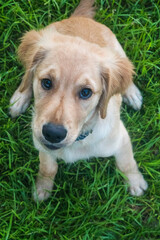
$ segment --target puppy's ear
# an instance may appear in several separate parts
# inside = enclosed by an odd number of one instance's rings
[[[27,70],[29,68],[33,60],[33,58],[38,49],[38,42],[40,39],[40,33],[34,30],[33,30],[24,34],[24,35],[21,40],[21,43],[18,49],[18,56],[20,60]]]
[[[19,87],[19,91],[22,92],[26,90],[27,88],[31,88],[33,75],[33,71],[36,65],[41,61],[42,61],[45,56],[46,52],[42,47],[40,47],[38,43],[40,41],[41,33],[33,30],[29,32],[28,32],[22,37],[22,41],[18,49],[18,55],[20,60],[26,69],[25,76],[24,74],[23,79]]]
[[[125,92],[125,91],[132,82],[132,76],[134,72],[133,70],[133,66],[132,64],[127,57],[123,58],[116,55],[108,56],[106,60],[105,58],[105,63],[103,62],[101,69],[101,75],[103,87],[103,90],[102,95],[100,101],[100,115],[103,119],[106,117],[107,107],[110,98],[115,94],[119,93],[121,94]]]
[[[24,76],[20,85],[13,95],[10,101],[12,105],[10,108],[10,113],[12,117],[15,117],[24,112],[28,106],[32,95],[32,81],[36,67],[43,59],[45,57],[46,51],[39,43],[40,39],[40,33],[35,31],[31,31],[27,33],[26,33],[22,39],[22,41],[19,47],[18,52],[19,57],[26,69]]]
[[[42,48],[40,48],[32,57],[31,61],[28,66],[24,75],[21,83],[19,87],[19,91],[22,92],[26,90],[28,89],[26,88],[32,88],[32,81],[34,73],[34,70],[39,63],[45,58],[47,51]]]

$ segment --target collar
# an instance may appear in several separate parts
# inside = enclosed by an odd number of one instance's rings
[[[77,141],[79,141],[85,139],[88,135],[92,133],[92,130],[88,131],[79,135],[76,140]]]

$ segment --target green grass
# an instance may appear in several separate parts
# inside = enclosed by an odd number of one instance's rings
[[[38,29],[45,26],[51,22],[67,18],[78,3],[78,0],[51,0],[28,1],[24,0],[1,0],[0,13],[1,24],[0,47],[0,136],[1,140],[0,147],[0,239],[19,240],[25,239],[42,240],[58,239],[63,240],[71,239],[82,240],[124,239],[129,240],[160,239],[160,57],[160,1],[149,0],[103,1],[97,1],[97,9],[96,20],[110,27],[114,32],[135,66],[136,72],[135,82],[141,90],[144,98],[144,102],[141,111],[136,112],[125,105],[122,106],[122,118],[131,136],[136,160],[149,185],[148,191],[141,197],[134,197],[130,196],[124,183],[123,175],[115,168],[114,159],[92,159],[88,161],[80,161],[75,164],[67,165],[61,160],[60,164],[52,197],[45,202],[34,204],[31,195],[31,189],[38,170],[38,152],[33,148],[30,123],[32,107],[28,109],[26,113],[15,119],[11,119],[8,114],[9,99],[20,82],[24,71],[17,59],[16,52],[21,37],[24,32],[31,29]]]

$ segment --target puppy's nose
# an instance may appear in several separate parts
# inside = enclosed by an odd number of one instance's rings
[[[51,142],[52,143],[58,143],[60,142],[66,137],[67,131],[62,125],[56,125],[52,123],[48,123],[48,124],[43,125],[42,131],[43,135],[47,141]]]

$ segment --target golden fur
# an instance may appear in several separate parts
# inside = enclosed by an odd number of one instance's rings
[[[94,15],[93,0],[83,0],[70,18],[54,23],[39,31],[32,30],[24,35],[18,50],[18,54],[21,61],[25,67],[26,71],[21,84],[14,94],[11,99],[11,104],[16,103],[10,108],[10,112],[13,118],[25,111],[29,104],[32,93],[32,84],[35,99],[33,120],[32,125],[34,144],[39,151],[40,163],[40,168],[36,185],[36,191],[34,194],[34,199],[43,200],[48,198],[49,192],[53,186],[53,181],[57,171],[57,165],[56,160],[61,157],[67,162],[73,162],[79,159],[87,158],[95,156],[105,157],[113,155],[116,157],[117,166],[127,176],[132,195],[141,195],[147,187],[147,184],[140,173],[134,160],[129,136],[120,118],[121,93],[125,101],[136,109],[141,107],[142,99],[139,91],[132,81],[133,67],[115,36],[109,28],[91,19]],[[48,149],[45,144],[47,142],[42,133],[43,126],[48,123],[63,126],[67,130],[67,134],[64,140],[58,143],[48,144],[60,149],[54,150]],[[79,98],[79,92],[84,88],[89,88],[92,92],[92,96],[86,100]],[[41,85],[43,79],[49,79],[52,83],[53,87],[49,90],[44,90]],[[90,130],[94,131],[82,141],[75,141],[80,134]]]

